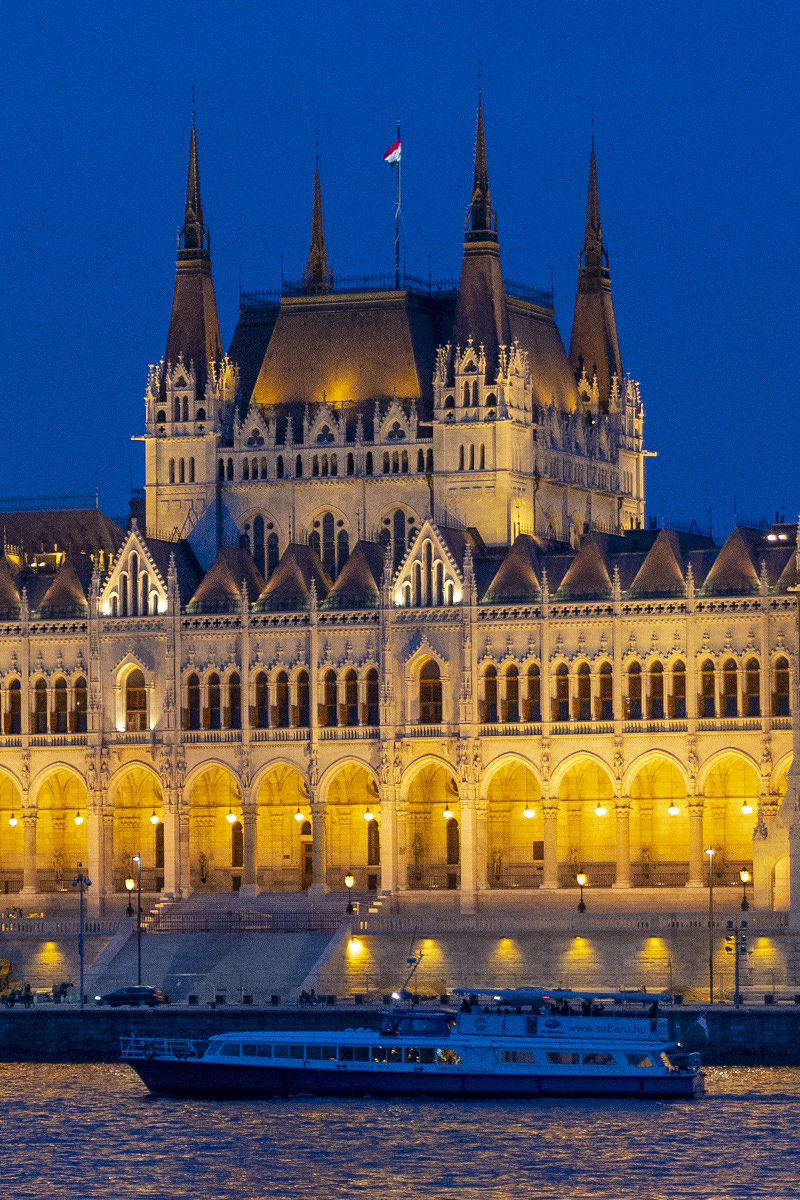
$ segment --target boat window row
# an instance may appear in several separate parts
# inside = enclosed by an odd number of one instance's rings
[[[539,1059],[553,1065],[611,1066],[617,1063],[640,1069],[652,1068],[654,1064],[649,1056],[638,1053],[626,1053],[617,1057],[613,1053],[605,1051],[545,1051],[544,1060]],[[538,1060],[533,1050],[520,1050],[506,1050],[497,1052],[497,1061],[506,1064],[533,1064]]]
[[[414,1047],[393,1045],[385,1046],[285,1043],[248,1043],[229,1042],[219,1044],[211,1043],[206,1052],[206,1057],[218,1055],[224,1057],[266,1058],[287,1060],[390,1063],[394,1064],[405,1063],[456,1066],[462,1065],[461,1056],[452,1048]]]

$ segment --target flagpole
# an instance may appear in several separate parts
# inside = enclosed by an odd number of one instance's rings
[[[395,290],[400,290],[400,222],[401,200],[401,156],[397,162],[397,190],[396,213],[395,259]],[[397,132],[397,139],[400,143],[400,123],[398,119]]]

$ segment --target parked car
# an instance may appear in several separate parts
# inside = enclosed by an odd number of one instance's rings
[[[95,997],[96,1004],[114,1007],[126,1005],[131,1006],[137,1006],[145,1005],[149,1007],[153,1007],[166,1002],[166,998],[160,989],[149,986],[130,986],[120,988],[107,994]]]

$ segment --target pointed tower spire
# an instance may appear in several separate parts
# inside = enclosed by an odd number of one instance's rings
[[[181,355],[187,366],[193,362],[197,378],[198,397],[204,394],[208,362],[221,360],[222,346],[211,270],[210,239],[204,226],[200,190],[196,129],[193,115],[190,143],[185,213],[183,226],[179,234],[175,283],[165,359],[168,366],[174,366]]]
[[[303,273],[302,285],[305,292],[330,292],[333,287],[333,277],[327,261],[324,233],[319,168],[319,156],[317,152],[314,186],[311,239],[308,264]]]
[[[473,191],[467,214],[459,292],[452,340],[454,345],[466,346],[471,336],[476,347],[483,345],[486,356],[487,378],[493,382],[496,375],[500,345],[511,345],[511,336],[500,259],[496,216],[492,208],[489,185],[485,135],[481,93],[479,88],[476,130]]]
[[[584,245],[580,255],[578,280],[569,356],[577,379],[585,373],[590,383],[596,374],[601,408],[607,411],[610,405],[614,375],[620,387],[623,378],[616,323],[612,299],[607,248],[603,241],[600,213],[594,140],[592,135]]]

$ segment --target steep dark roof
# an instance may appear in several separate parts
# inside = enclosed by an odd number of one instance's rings
[[[126,536],[125,531],[97,508],[85,509],[6,513],[0,514],[0,527],[3,531],[5,543],[8,547],[18,547],[23,554],[49,553],[58,549],[76,554],[85,553],[97,556],[101,549],[106,553],[116,553]]]
[[[537,555],[537,545],[533,537],[522,533],[516,538],[482,598],[485,603],[508,603],[538,600],[540,594],[541,579]]]
[[[143,539],[165,585],[168,579],[170,558],[174,557],[177,574],[179,594],[182,606],[188,604],[198,587],[203,576],[202,570],[188,542],[184,541],[176,542],[147,537]]]
[[[214,561],[187,606],[189,611],[195,610],[229,608],[236,607],[240,602],[240,588],[245,583],[250,603],[261,595],[265,582],[248,551],[244,548],[223,546],[218,551]]]
[[[347,562],[331,588],[324,603],[326,608],[369,607],[376,605],[379,599],[384,562],[384,548],[378,543],[358,541]]]
[[[325,571],[317,554],[306,544],[290,543],[258,599],[258,608],[307,608],[310,602],[311,584],[315,584],[318,602],[322,601],[329,593],[332,583]]]

